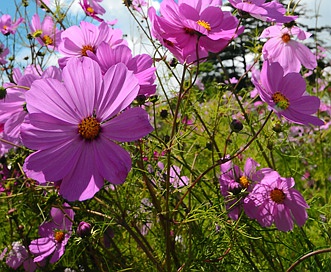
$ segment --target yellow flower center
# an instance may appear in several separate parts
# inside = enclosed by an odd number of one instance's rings
[[[197,24],[203,27],[208,31],[212,30],[211,29],[210,24],[207,22],[203,20],[199,20],[198,22],[197,20]]]
[[[101,127],[100,124],[95,117],[91,117],[91,116],[83,119],[81,123],[78,126],[78,132],[84,139],[88,140],[92,140],[96,138],[99,135]]]
[[[31,35],[35,38],[40,37],[42,34],[43,33],[42,30],[37,30]]]
[[[95,52],[94,51],[94,47],[90,45],[84,45],[81,51],[81,55],[83,56],[87,56],[87,51]]]
[[[54,239],[59,243],[60,243],[64,240],[65,236],[64,232],[62,231],[55,231],[54,235]]]
[[[4,25],[3,28],[5,30],[9,29],[8,28],[8,26]]]
[[[241,176],[243,177],[240,177],[239,181],[240,185],[244,188],[249,188],[247,187],[251,184],[250,183],[247,177],[245,176]]]
[[[50,36],[46,35],[45,34],[42,38],[43,42],[47,45],[52,45],[53,44],[53,40]]]
[[[284,201],[286,197],[285,193],[281,190],[277,188],[274,189],[270,192],[270,196],[272,200],[278,204],[282,204]]]
[[[289,34],[286,33],[282,35],[282,40],[284,43],[288,43],[291,39],[291,38]]]
[[[274,103],[275,103],[277,107],[283,110],[286,110],[290,105],[290,103],[288,99],[282,94],[279,92],[277,92],[273,94],[272,99]]]
[[[93,14],[94,13],[94,9],[93,8],[89,6],[86,10],[88,11],[86,12]]]

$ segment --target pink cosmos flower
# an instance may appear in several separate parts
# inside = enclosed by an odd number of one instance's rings
[[[9,53],[9,49],[7,48],[5,48],[4,43],[3,45],[0,41],[0,63],[1,65],[5,65],[7,62],[6,58]]]
[[[180,188],[184,186],[187,186],[189,182],[189,178],[186,176],[180,176],[181,168],[175,165],[172,165],[170,168],[169,179],[170,185],[171,183],[174,188]],[[159,170],[156,175],[158,175],[163,183],[166,179],[166,174],[164,165],[162,162],[158,162],[157,165],[161,172]]]
[[[42,46],[46,46],[50,48],[51,49],[57,49],[58,45],[60,44],[61,38],[61,31],[57,29],[52,17],[47,15],[41,23],[40,18],[38,14],[34,14],[32,18],[30,25],[30,29],[32,33],[32,35]]]
[[[229,161],[221,165],[220,185],[221,193],[225,197],[226,201],[226,209],[227,207],[229,217],[233,220],[238,220],[239,215],[242,210],[244,196],[240,193],[244,190],[251,191],[253,186],[255,182],[259,180],[256,172],[256,168],[260,165],[256,161],[251,158],[247,158],[245,165],[243,173],[237,165],[233,165],[232,161]]]
[[[132,57],[131,51],[129,47],[125,45],[120,45],[112,49],[110,45],[104,42],[100,44],[100,45],[96,51],[96,54],[90,51],[87,52],[87,55],[97,62],[98,62],[101,68],[103,75],[111,67],[118,63],[122,63],[126,65],[128,69],[134,73],[139,82],[140,87],[138,95],[142,95],[149,96],[155,94],[157,85],[153,84],[156,78],[155,73],[156,68],[152,66],[153,62],[152,58],[148,54],[143,54]]]
[[[251,1],[243,0],[229,0],[230,4],[237,9],[249,13],[253,17],[261,20],[270,22],[287,23],[296,19],[298,16],[284,16],[286,10],[282,4],[274,1],[266,3],[265,4],[266,0],[249,0]]]
[[[310,51],[308,47],[297,41],[292,38],[295,36],[300,40],[306,39],[311,35],[308,33],[303,31],[299,28],[295,26],[290,28],[286,27],[281,24],[276,24],[265,29],[261,34],[260,38],[269,38],[267,42],[264,45],[262,50],[263,56],[266,61],[267,58],[271,62],[279,62],[284,69],[284,73],[295,72],[299,72],[301,68],[301,64],[308,69],[314,69],[317,65],[316,56]]]
[[[250,218],[255,219],[264,227],[270,227],[274,222],[278,230],[285,231],[289,231],[293,229],[293,221],[300,227],[304,225],[308,217],[306,209],[310,208],[298,190],[293,188],[295,183],[293,178],[283,178],[275,171],[269,171],[269,173],[265,174],[260,183],[256,184],[252,191],[244,200],[244,208],[245,212]]]
[[[81,0],[79,3],[82,8],[87,16],[89,16],[95,19],[100,22],[104,21],[103,20],[102,18],[98,17],[98,15],[102,15],[107,11],[97,2],[101,2],[104,0]]]
[[[27,107],[31,124],[26,124],[22,129],[22,140],[27,147],[37,151],[26,159],[23,167],[28,177],[35,179],[41,184],[51,181],[59,183],[59,192],[66,199],[70,201],[92,198],[104,184],[104,178],[115,185],[123,183],[131,167],[131,158],[127,151],[113,141],[127,142],[137,140],[146,135],[153,130],[149,122],[147,113],[141,108],[127,108],[136,97],[139,90],[138,81],[132,72],[128,70],[124,64],[120,63],[110,68],[103,77],[99,65],[90,58],[82,58],[71,58],[62,73],[63,82],[53,79],[44,79],[35,81],[26,95]]]
[[[6,94],[4,98],[0,100],[0,123],[4,123],[4,134],[10,140],[16,143],[20,142],[20,127],[26,118],[27,116],[27,112],[25,108],[25,94],[27,90],[32,84],[36,79],[43,78],[52,77],[61,80],[61,72],[59,68],[51,66],[44,71],[46,72],[37,71],[34,66],[28,66],[25,70],[23,76],[18,69],[14,69],[14,80],[18,84],[10,83],[5,83],[4,86],[6,89]]]
[[[10,267],[16,270],[23,264],[24,270],[29,272],[33,272],[37,269],[37,265],[34,263],[32,258],[30,257],[28,252],[24,246],[19,242],[13,242],[12,244],[12,248],[8,254],[6,258],[6,264]]]
[[[24,18],[20,18],[13,22],[10,15],[9,14],[5,14],[0,17],[0,31],[5,35],[15,34],[18,27],[20,23],[24,22]]]
[[[87,56],[88,51],[95,53],[97,49],[102,42],[106,42],[108,44],[113,48],[119,45],[124,44],[128,44],[122,38],[122,34],[121,30],[117,29],[112,29],[107,23],[103,22],[98,26],[92,24],[84,21],[82,21],[79,26],[72,26],[63,31],[61,35],[61,42],[58,49],[60,53],[65,56],[59,60],[59,64],[62,69],[70,57],[78,57]]]
[[[53,207],[50,212],[52,220],[44,223],[39,226],[39,235],[42,237],[30,242],[29,248],[30,252],[35,255],[34,262],[39,262],[43,261],[52,254],[52,256],[50,259],[50,263],[54,263],[58,261],[64,253],[66,245],[71,235],[72,231],[72,224],[75,214],[68,204],[65,203],[62,208],[63,209]]]
[[[132,3],[132,5],[133,9],[139,12],[141,12],[143,6],[147,6],[149,4],[144,0],[133,0]]]
[[[253,83],[257,89],[262,100],[265,102],[276,112],[279,117],[283,116],[288,120],[295,123],[306,125],[312,124],[313,125],[320,126],[324,124],[324,122],[311,114],[315,113],[319,109],[320,99],[314,96],[305,95],[306,86],[306,82],[299,73],[289,73],[285,75],[283,69],[279,63],[271,63],[268,61],[264,61],[260,77],[260,82],[252,79]]]
[[[210,51],[216,53],[224,49],[230,41],[243,31],[243,27],[238,28],[238,20],[232,16],[230,12],[223,12],[220,8],[221,1],[209,0],[204,0],[190,1],[179,0],[177,4],[174,0],[163,0],[160,9],[161,16],[157,16],[154,7],[149,8],[148,15],[152,23],[152,34],[181,62],[185,62],[190,63],[206,57]]]

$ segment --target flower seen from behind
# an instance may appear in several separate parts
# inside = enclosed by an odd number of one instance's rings
[[[115,142],[128,142],[140,139],[150,133],[153,129],[149,122],[148,114],[141,108],[127,108],[137,96],[139,89],[138,81],[134,75],[124,64],[120,63],[110,68],[103,76],[99,65],[90,58],[82,58],[71,58],[62,73],[63,82],[53,79],[44,79],[35,81],[26,95],[27,107],[29,114],[30,124],[25,124],[22,130],[23,143],[29,148],[37,151],[26,158],[24,165],[24,169],[28,177],[32,178],[43,184],[49,181],[59,183],[59,193],[69,201],[90,199],[102,188],[105,179],[114,184],[122,184],[131,168],[131,159],[129,153]]]

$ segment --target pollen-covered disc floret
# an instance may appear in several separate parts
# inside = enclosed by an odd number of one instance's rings
[[[100,124],[95,117],[92,116],[84,118],[78,126],[78,132],[84,139],[88,140],[92,140],[96,138],[99,134],[101,129]]]
[[[64,232],[59,230],[60,231],[55,231],[54,235],[54,239],[59,243],[60,243],[64,240],[65,236]]]
[[[209,23],[203,20],[199,20],[198,19],[197,24],[203,27],[208,31],[211,31],[211,27]]]
[[[244,188],[249,188],[247,187],[251,184],[250,183],[247,177],[245,176],[241,176],[243,177],[240,177],[239,181],[240,185]]]
[[[282,40],[284,43],[288,43],[291,39],[291,36],[287,33],[286,33],[282,35]]]
[[[272,95],[272,98],[277,107],[283,110],[287,109],[290,105],[290,103],[288,99],[281,93],[279,92],[277,92]]]
[[[87,51],[90,51],[94,53],[95,51],[94,47],[91,45],[84,45],[81,51],[81,55],[83,56],[87,56]]]
[[[285,193],[281,190],[277,188],[274,189],[270,192],[270,196],[272,200],[278,204],[282,204],[284,201],[286,197]]]

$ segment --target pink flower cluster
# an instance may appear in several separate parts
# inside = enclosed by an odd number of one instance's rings
[[[236,165],[229,161],[221,165],[220,188],[222,194],[225,198],[229,217],[234,220],[238,220],[240,214],[243,210],[249,218],[254,219],[263,227],[269,227],[274,223],[277,228],[282,231],[288,231],[292,230],[294,226],[294,221],[298,226],[302,227],[308,218],[307,211],[308,205],[300,193],[294,187],[295,183],[293,178],[285,178],[280,176],[278,172],[268,168],[257,170],[258,163],[251,158],[248,158],[243,171]]]
[[[41,21],[37,14],[32,17],[30,25],[31,34],[41,45],[58,51],[63,57],[59,60],[60,68],[52,66],[43,71],[38,66],[28,66],[22,74],[18,68],[14,69],[13,83],[6,83],[4,93],[0,102],[0,113],[1,135],[5,140],[14,144],[23,144],[28,148],[36,151],[26,158],[23,168],[27,176],[35,180],[41,185],[52,183],[58,187],[60,195],[69,201],[90,199],[103,187],[105,180],[113,184],[120,184],[124,182],[131,168],[131,159],[129,153],[116,143],[135,141],[145,136],[153,130],[147,113],[142,107],[132,107],[131,105],[138,95],[150,96],[156,92],[155,75],[152,58],[146,54],[133,56],[120,30],[111,28],[107,23],[103,22],[98,26],[82,21],[79,26],[72,26],[63,31],[57,30],[51,17],[47,16]],[[9,150],[8,145],[1,144],[1,155]]]

